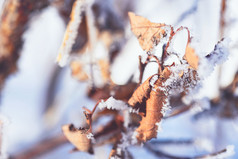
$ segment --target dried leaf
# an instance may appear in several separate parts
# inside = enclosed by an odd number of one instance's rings
[[[132,32],[135,34],[138,39],[142,49],[148,52],[149,50],[150,52],[152,48],[159,43],[161,39],[167,36],[166,29],[166,27],[171,27],[167,25],[160,23],[153,23],[151,22],[147,19],[143,17],[135,15],[134,13],[130,12],[128,14],[130,19],[131,27]]]
[[[84,128],[80,128],[80,129],[75,128],[73,124],[67,124],[69,125],[64,125],[62,128],[64,134],[69,141],[80,151],[92,153],[92,148],[91,141],[90,137],[91,133],[89,130],[89,129]]]

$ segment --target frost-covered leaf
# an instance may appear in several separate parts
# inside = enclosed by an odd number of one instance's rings
[[[81,16],[81,12],[84,10],[85,6],[85,0],[76,0],[74,3],[71,13],[70,17],[71,17],[70,21],[67,26],[67,27],[62,44],[60,48],[59,53],[57,57],[57,62],[58,62],[60,66],[64,66],[66,64],[70,53],[73,45],[77,36],[79,26],[82,20]]]
[[[168,102],[168,97],[163,89],[161,89],[163,84],[168,78],[170,75],[170,71],[166,68],[161,75],[154,75],[147,79],[143,84],[138,87],[130,99],[129,98],[128,104],[132,106],[132,107],[139,108],[139,114],[141,115],[142,119],[140,122],[140,126],[136,129],[136,136],[139,141],[146,141],[156,137],[157,136],[158,124],[161,120],[163,117],[164,111],[167,106]]]

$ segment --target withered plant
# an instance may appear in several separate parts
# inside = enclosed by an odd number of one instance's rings
[[[62,133],[42,141],[30,148],[9,157],[19,159],[34,158],[54,149],[59,146],[69,142],[74,146],[71,152],[84,152],[94,155],[96,147],[111,145],[111,152],[107,154],[108,158],[115,159],[119,158],[126,159],[133,158],[133,153],[129,152],[131,147],[143,146],[148,151],[160,158],[185,159],[225,158],[233,155],[232,146],[228,146],[219,151],[209,153],[178,156],[171,151],[169,154],[153,147],[157,144],[165,144],[160,140],[161,123],[166,120],[198,108],[203,110],[195,113],[192,118],[197,119],[206,116],[217,116],[228,119],[237,116],[237,99],[236,92],[238,75],[236,74],[231,84],[224,88],[219,88],[220,93],[218,97],[213,99],[206,99],[207,104],[212,108],[204,110],[202,101],[191,97],[199,90],[204,79],[212,73],[215,67],[220,65],[227,60],[229,53],[229,40],[224,37],[225,24],[226,0],[221,0],[220,39],[211,51],[202,55],[195,46],[194,37],[191,36],[191,30],[185,26],[178,26],[151,21],[134,13],[134,1],[118,1],[112,2],[100,0],[91,1],[83,0],[46,0],[42,1],[16,0],[6,0],[1,16],[0,33],[0,86],[3,87],[8,76],[16,71],[16,67],[23,43],[22,36],[28,25],[29,20],[46,7],[53,6],[57,8],[67,27],[56,60],[60,67],[69,67],[73,78],[79,82],[84,82],[88,85],[86,94],[88,98],[96,103],[91,111],[88,106],[82,107],[84,116],[81,120],[83,124],[79,127],[72,123],[67,124],[62,126]],[[128,40],[126,28],[129,24],[133,35],[137,40],[143,53],[138,56],[138,75],[133,73],[125,84],[117,84],[112,77],[112,67],[126,45]],[[52,106],[56,99],[55,95],[49,95],[48,101],[45,107],[45,112],[54,115]],[[52,84],[59,77],[60,69],[56,68]],[[147,66],[153,63],[156,68],[156,72],[148,71]],[[194,140],[180,141],[187,144],[195,145]],[[106,115],[111,119],[105,123],[100,122]],[[183,20],[191,11],[184,13],[178,22]],[[97,49],[101,45],[105,51],[101,55]],[[172,139],[165,142],[179,144],[180,142]],[[185,41],[181,43],[181,35],[186,35]],[[183,51],[176,48],[179,44]],[[2,125],[0,120],[0,130]]]

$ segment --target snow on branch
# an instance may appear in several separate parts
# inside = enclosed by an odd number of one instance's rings
[[[199,75],[203,78],[206,77],[211,74],[214,69],[215,66],[224,62],[228,59],[229,52],[228,48],[230,41],[229,39],[222,39],[222,40],[218,42],[215,46],[213,51],[200,61],[199,69],[198,70]]]
[[[99,108],[102,109],[104,108],[118,110],[123,110],[128,109],[128,105],[124,102],[120,100],[117,100],[111,96],[111,97],[106,100],[107,101],[101,100],[101,101],[98,105]]]

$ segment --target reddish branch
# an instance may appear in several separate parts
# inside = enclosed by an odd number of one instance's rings
[[[169,154],[162,151],[156,149],[156,151],[153,147],[153,144],[150,144],[146,143],[145,146],[145,148],[154,154],[159,157],[171,159],[201,159],[214,158],[218,158],[218,156],[222,154],[227,152],[228,151],[227,148],[224,149],[217,152],[212,153],[210,154],[198,156],[191,157],[181,156],[181,157]]]
[[[226,0],[222,0],[221,3],[220,19],[220,38],[223,38],[224,34],[225,24],[225,19],[226,5]]]

